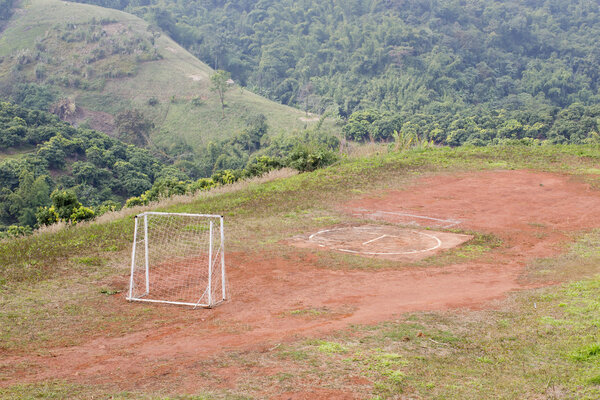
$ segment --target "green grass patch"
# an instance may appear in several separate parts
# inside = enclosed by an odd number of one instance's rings
[[[106,260],[100,257],[96,256],[86,256],[84,257],[75,257],[74,260],[78,263],[83,265],[92,266],[100,266],[106,263]]]
[[[288,314],[292,316],[313,317],[317,317],[325,315],[331,313],[330,309],[324,308],[311,308],[307,309],[299,309],[293,310],[288,312]]]
[[[570,356],[576,361],[587,362],[592,361],[600,357],[600,343],[594,343],[583,348],[577,350]]]
[[[318,351],[323,353],[334,354],[345,353],[349,350],[346,347],[341,344],[333,342],[323,341],[321,340],[314,343],[317,347]]]
[[[536,259],[528,264],[523,276],[527,280],[533,282],[541,282],[572,279],[574,278],[588,275],[592,271],[597,271],[597,267],[600,263],[600,230],[596,230],[580,235],[566,248],[566,253],[557,257]]]
[[[490,233],[483,233],[472,231],[454,230],[450,230],[451,232],[469,235],[473,236],[473,238],[461,245],[425,259],[414,264],[418,266],[425,266],[436,265],[436,266],[453,264],[481,258],[482,256],[489,255],[491,250],[497,249],[502,247],[503,241],[495,235]]]

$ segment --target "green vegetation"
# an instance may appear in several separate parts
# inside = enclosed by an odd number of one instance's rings
[[[542,142],[557,143],[596,144],[600,143],[600,105],[585,106],[580,103],[574,103],[563,109],[548,107],[543,107],[530,103],[513,110],[491,111],[479,108],[448,114],[415,113],[405,112],[400,113],[380,112],[372,110],[359,111],[352,114],[343,128],[344,135],[350,140],[361,142],[370,141],[381,141],[385,142],[402,138],[412,140],[431,141],[435,143],[453,146],[468,144],[479,146],[517,141],[524,143],[538,144]]]
[[[111,134],[119,129],[114,120],[120,113],[138,111],[155,127],[147,132],[148,146],[170,158],[184,157],[189,152],[199,154],[212,141],[221,141],[233,137],[246,126],[246,120],[261,113],[266,117],[272,134],[289,133],[302,129],[309,123],[300,119],[304,116],[300,111],[272,102],[234,85],[227,95],[226,107],[229,112],[222,118],[222,107],[218,94],[210,91],[210,77],[213,71],[152,25],[135,16],[118,11],[89,5],[62,2],[57,0],[33,0],[20,3],[18,12],[13,14],[0,36],[0,97],[30,108],[53,111],[68,121]]]
[[[353,112],[370,108],[394,112],[418,112],[437,116],[477,107],[484,110],[517,109],[527,104],[545,108],[564,107],[577,102],[587,105],[599,102],[599,77],[595,66],[598,62],[594,38],[600,33],[600,7],[597,2],[583,0],[483,1],[463,2],[452,0],[386,2],[377,0],[305,1],[194,1],[156,0],[143,4],[135,0],[81,0],[85,2],[123,9],[144,17],[162,29],[212,67],[230,71],[234,79],[282,103],[323,110],[332,105],[345,117]]]
[[[600,142],[599,79],[595,66],[598,62],[593,38],[600,32],[600,5],[582,0],[571,0],[558,3],[552,0],[537,0],[525,3],[514,0],[502,2],[477,1],[466,4],[453,0],[438,0],[425,4],[413,1],[397,3],[346,0],[341,2],[293,1],[265,1],[257,3],[156,0],[147,6],[135,1],[84,0],[93,3],[123,9],[141,16],[162,29],[208,64],[229,72],[240,84],[279,102],[322,113],[326,110],[346,123],[343,130],[347,139],[355,141],[392,141],[395,134],[452,146],[464,144],[485,145],[510,140],[548,140],[554,143]]]
[[[89,206],[95,207],[97,213],[118,209],[125,198],[139,194],[151,188],[153,183],[160,177],[180,176],[145,150],[125,144],[102,133],[86,129],[74,128],[48,113],[32,110],[3,102],[0,106],[0,150],[8,150],[25,146],[36,146],[35,151],[16,159],[11,158],[0,161],[1,176],[0,181],[0,226],[15,224],[32,227],[37,223],[47,224],[60,220],[75,222],[82,219],[88,219],[94,215],[93,211],[81,205],[80,201]],[[69,200],[59,198],[61,192],[50,193],[55,189],[69,189]],[[38,208],[47,206],[54,203],[52,207],[42,209],[38,214]]]
[[[0,105],[0,151],[16,151],[21,148],[35,146],[35,150],[18,158],[9,157],[0,161],[0,233],[6,230],[9,235],[29,233],[17,226],[49,225],[58,221],[73,223],[92,218],[107,211],[118,210],[128,197],[127,206],[144,204],[177,194],[191,194],[217,186],[230,184],[242,178],[254,177],[287,166],[307,172],[330,164],[338,159],[328,146],[336,146],[324,139],[319,142],[320,135],[309,134],[300,142],[283,137],[273,142],[263,140],[268,130],[265,116],[258,116],[234,139],[211,145],[203,158],[190,157],[175,162],[163,161],[148,151],[92,130],[73,127],[48,113],[29,109],[2,101]],[[120,137],[125,141],[139,144],[146,140],[150,124],[139,111],[118,113],[116,120]],[[65,207],[57,196],[61,193],[69,193],[69,207]],[[50,195],[55,188],[60,190]]]
[[[223,114],[222,114],[224,118],[225,100],[225,94],[228,89],[230,82],[231,76],[229,72],[221,70],[217,70],[210,78],[211,82],[211,91],[216,92],[219,96],[220,101]]]

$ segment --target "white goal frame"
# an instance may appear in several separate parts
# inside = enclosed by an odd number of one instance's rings
[[[223,215],[155,212],[145,212],[135,216],[135,223],[131,262],[131,272],[126,300],[153,303],[163,303],[196,307],[211,308],[227,300],[226,291],[225,249],[224,220]],[[191,282],[188,286],[182,285],[178,288],[169,289],[169,282],[178,279],[177,274],[182,272],[186,275],[179,280]],[[162,243],[152,243],[152,234],[157,232],[165,225],[160,225],[160,218],[167,219],[166,228],[161,232],[162,236],[154,239]],[[172,228],[180,231],[183,240],[178,240],[177,232],[169,232],[168,218],[180,223]],[[165,270],[165,265],[170,276],[151,275],[153,271]],[[161,289],[153,291],[154,286]],[[150,226],[149,220],[154,225]]]

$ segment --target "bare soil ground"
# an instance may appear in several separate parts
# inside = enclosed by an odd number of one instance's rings
[[[64,119],[68,122],[77,126],[84,122],[88,123],[91,128],[105,133],[114,137],[115,129],[114,116],[105,112],[89,110],[83,107],[78,107],[76,113]]]
[[[378,211],[378,218],[396,222],[395,216],[408,214],[448,221],[458,221],[461,229],[493,234],[502,239],[503,245],[467,262],[419,267],[398,261],[397,268],[383,270],[324,268],[318,264],[319,250],[288,258],[274,254],[228,254],[229,278],[233,289],[231,301],[211,311],[163,306],[164,320],[118,337],[99,337],[79,346],[52,349],[49,353],[6,356],[0,362],[0,369],[9,365],[28,365],[2,381],[2,385],[57,378],[87,383],[111,383],[123,389],[159,387],[167,382],[172,390],[192,391],[203,387],[207,370],[221,375],[223,386],[231,385],[237,373],[234,368],[217,368],[206,363],[210,358],[227,351],[268,351],[279,344],[346,328],[351,324],[371,324],[400,317],[405,311],[440,310],[459,307],[484,308],[493,300],[502,298],[510,291],[534,286],[521,278],[525,267],[533,259],[561,254],[575,234],[600,226],[600,193],[591,190],[587,185],[562,175],[527,171],[494,171],[448,175],[436,175],[418,179],[404,190],[377,193],[343,204],[343,209],[350,214]],[[291,393],[280,398],[352,398],[348,393],[315,393],[313,397],[307,397],[306,393]],[[114,308],[143,307],[147,305],[125,303],[124,297],[114,296]],[[293,310],[325,310],[314,318],[298,317]],[[127,275],[113,278],[124,290],[127,285]],[[277,371],[262,371],[260,366],[251,366],[259,374],[271,374]],[[417,219],[413,223],[427,226],[427,219]]]

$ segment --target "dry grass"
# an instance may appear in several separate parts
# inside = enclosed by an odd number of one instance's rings
[[[350,142],[347,146],[346,153],[349,158],[361,158],[387,154],[390,152],[389,144],[383,143],[360,143]]]
[[[232,184],[215,187],[209,190],[187,195],[179,195],[161,199],[144,206],[137,206],[129,208],[123,208],[117,211],[111,211],[104,214],[92,221],[83,222],[75,225],[71,225],[61,222],[48,226],[42,227],[34,232],[34,234],[50,234],[58,232],[66,228],[75,229],[86,227],[92,224],[105,224],[148,211],[167,208],[178,205],[190,204],[217,196],[228,193],[234,193],[245,189],[250,186],[287,178],[298,174],[298,171],[288,168],[271,171],[259,177],[240,180]]]

